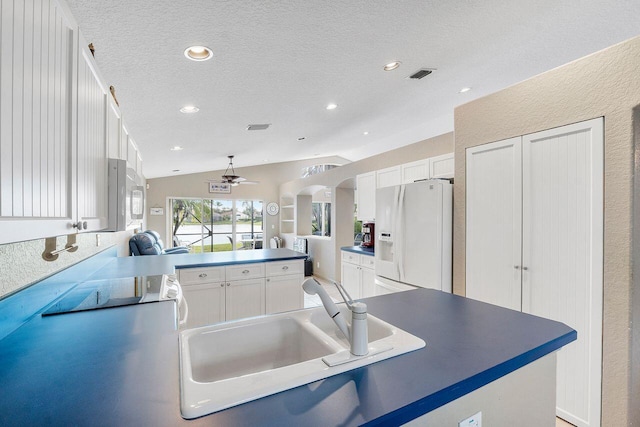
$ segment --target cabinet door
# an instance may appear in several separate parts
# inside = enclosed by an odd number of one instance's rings
[[[345,262],[342,262],[342,269],[341,276],[342,284],[349,294],[353,299],[357,299],[361,298],[360,273],[360,268],[358,265]]]
[[[424,159],[418,161],[405,164],[401,165],[402,171],[402,184],[410,183],[414,182],[418,180],[422,180],[429,179],[430,175],[430,163],[429,159]]]
[[[429,159],[429,167],[430,171],[429,174],[430,178],[434,179],[439,178],[454,178],[454,154],[452,153],[441,155],[442,156],[433,157]]]
[[[108,158],[112,158],[117,159],[121,158],[120,152],[121,122],[121,114],[119,108],[108,94],[107,119],[107,136]]]
[[[266,279],[266,314],[269,314],[300,309],[304,307],[304,298],[302,284],[304,277],[301,273],[294,275],[289,275],[271,276]]]
[[[225,282],[218,283],[208,283],[182,286],[183,296],[188,304],[188,316],[185,328],[191,328],[225,321]]]
[[[119,158],[122,160],[128,160],[129,134],[128,129],[125,124],[123,119],[121,119],[121,126],[120,143]]]
[[[601,118],[533,134],[523,136],[523,266],[527,268],[523,273],[523,311],[539,316],[562,322],[578,331],[578,339],[558,352],[557,397],[558,414],[572,423],[587,426],[600,425],[600,411],[603,272],[603,126]]]
[[[77,27],[71,16],[55,0],[36,0],[32,1],[1,1],[0,6],[0,93],[0,233],[0,244],[72,233],[71,224],[76,218],[75,194],[76,190],[75,161],[75,136],[72,131],[75,125],[73,95],[76,76],[74,65]]]
[[[106,128],[107,90],[97,72],[94,61],[85,41],[80,37],[80,44],[78,61],[77,112],[77,171],[78,175],[77,192],[78,220],[83,223],[83,229],[89,231],[101,230],[108,226],[107,181],[107,151]]]
[[[375,220],[375,208],[376,186],[376,175],[374,171],[366,174],[357,175],[356,179],[357,191],[357,219],[362,221]]]
[[[402,174],[400,166],[396,166],[376,171],[376,188],[381,188],[393,186],[401,184],[402,180]]]
[[[361,298],[365,298],[377,295],[376,294],[375,287],[375,270],[372,268],[367,268],[363,266],[360,271],[361,290]]]
[[[521,205],[522,201],[521,176],[521,137],[504,140],[467,149],[466,182],[466,296],[475,299],[521,311]]]
[[[265,278],[243,280],[227,282],[226,291],[226,320],[231,320],[261,315],[265,314]]]

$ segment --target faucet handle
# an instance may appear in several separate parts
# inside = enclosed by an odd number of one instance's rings
[[[344,301],[349,309],[352,309],[354,302],[353,300],[346,290],[343,285],[337,282],[332,280],[332,283],[335,285]]]

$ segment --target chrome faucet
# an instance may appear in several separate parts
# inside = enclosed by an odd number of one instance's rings
[[[368,338],[367,315],[367,307],[365,303],[359,302],[354,302],[342,285],[334,281],[333,282],[351,313],[352,320],[350,330],[345,319],[340,310],[322,287],[320,283],[312,277],[304,281],[302,287],[307,294],[319,296],[328,314],[336,324],[340,330],[349,341],[350,345],[350,352],[355,356],[364,356],[368,354]]]

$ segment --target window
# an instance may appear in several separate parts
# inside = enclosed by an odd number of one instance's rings
[[[331,203],[325,202],[312,202],[312,235],[324,236],[328,237],[331,236]]]
[[[263,240],[262,201],[256,200],[183,199],[171,199],[171,229],[173,246],[184,245],[189,247],[191,253],[254,249],[261,249]]]

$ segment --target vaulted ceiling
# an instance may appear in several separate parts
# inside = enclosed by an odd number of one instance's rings
[[[383,0],[313,1],[163,0],[67,0],[86,40],[94,44],[96,61],[108,84],[114,86],[127,125],[142,154],[146,177],[171,176],[177,168],[180,174],[224,169],[232,153],[237,167],[334,155],[354,161],[453,130],[454,107],[639,34],[640,1],[634,0],[493,0],[483,1]],[[206,45],[213,53],[211,60],[196,62],[187,59],[183,52],[191,45]],[[406,78],[423,67],[435,70],[421,80]],[[248,124],[271,124],[267,130],[247,131]],[[184,114],[179,110],[188,104],[200,108],[196,114]],[[383,71],[383,65],[396,60],[402,64],[393,71]],[[338,106],[332,110],[325,109],[331,102]],[[176,146],[184,147],[182,151],[170,151]],[[460,94],[464,86],[472,89]]]

